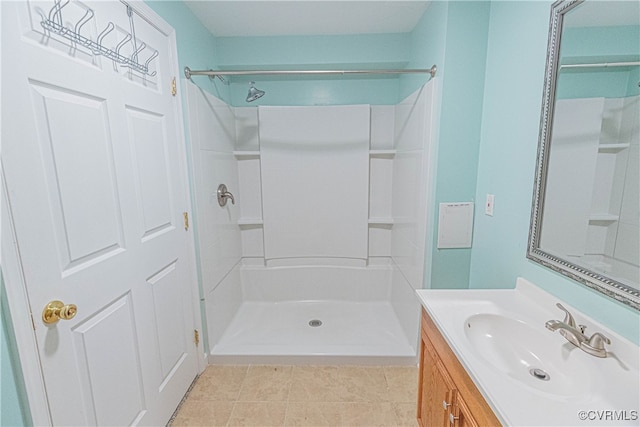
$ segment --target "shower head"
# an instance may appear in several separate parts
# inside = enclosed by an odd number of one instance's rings
[[[256,100],[263,96],[266,93],[263,91],[258,89],[254,86],[255,82],[251,81],[249,89],[248,94],[246,98],[246,102],[251,102]]]

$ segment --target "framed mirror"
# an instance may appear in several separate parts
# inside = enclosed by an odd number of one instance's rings
[[[640,311],[640,173],[640,1],[559,0],[552,5],[540,127],[537,164],[527,257],[632,307]]]

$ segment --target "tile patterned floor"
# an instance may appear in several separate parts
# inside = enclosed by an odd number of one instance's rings
[[[213,365],[208,367],[195,384],[180,408],[172,426],[304,426],[317,427],[321,426],[406,427],[418,427],[415,419],[418,371],[416,367],[293,366],[229,366]]]

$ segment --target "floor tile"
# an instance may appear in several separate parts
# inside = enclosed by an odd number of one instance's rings
[[[187,426],[191,425],[196,426],[226,426],[232,411],[234,402],[220,402],[191,400],[187,399],[181,407],[176,418],[172,424],[172,427]]]
[[[196,400],[225,401],[235,401],[238,397],[241,387],[246,375],[248,368],[247,366],[235,366],[209,365],[200,377],[189,394],[189,399]]]
[[[236,402],[228,422],[228,426],[254,426],[258,427],[284,426],[287,402]]]
[[[417,427],[416,406],[418,369],[414,367],[340,366],[237,366],[211,365],[201,375],[178,411],[171,427],[194,426],[296,426],[329,427],[352,426]]]
[[[334,403],[326,402],[290,402],[287,408],[285,426],[290,427],[337,427],[342,425],[341,415],[342,409]]]
[[[293,366],[250,366],[241,388],[238,401],[287,401],[289,397],[289,392],[292,382]]]
[[[398,402],[408,402],[415,401],[417,397],[418,383],[418,367],[383,367],[389,391],[391,401]]]
[[[380,403],[350,402],[336,404],[341,406],[342,426],[355,427],[393,427],[397,426],[395,412],[391,404],[386,402]]]
[[[389,402],[389,391],[385,377],[385,373],[383,367],[339,367],[338,370],[340,389],[339,400],[346,402]]]
[[[404,403],[394,402],[392,405],[396,415],[396,419],[398,427],[418,427],[417,418],[417,402],[408,402]]]
[[[289,402],[296,401],[334,402],[340,400],[340,385],[338,375],[338,367],[326,366],[295,366],[293,369],[293,375],[289,398]]]

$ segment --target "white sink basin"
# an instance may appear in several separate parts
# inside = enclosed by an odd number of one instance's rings
[[[558,396],[577,396],[583,394],[589,394],[591,390],[592,378],[583,374],[588,371],[582,359],[570,356],[572,351],[582,351],[577,348],[568,348],[560,344],[555,336],[545,329],[536,328],[522,321],[513,319],[502,315],[485,313],[472,315],[464,321],[465,335],[478,356],[497,370],[508,375],[529,386],[546,393]]]
[[[637,410],[640,399],[640,347],[524,279],[519,279],[515,289],[459,290],[418,290],[417,294],[424,308],[448,344],[502,424],[506,426],[584,426],[638,426]],[[590,355],[568,342],[559,332],[546,329],[545,323],[550,320],[561,320],[565,314],[555,306],[560,301],[573,315],[577,323],[586,326],[587,337],[598,331],[610,338],[611,344],[606,345],[607,357],[601,358]],[[592,418],[599,415],[596,411],[613,411],[619,419]],[[539,369],[534,376],[530,373],[530,369]]]

